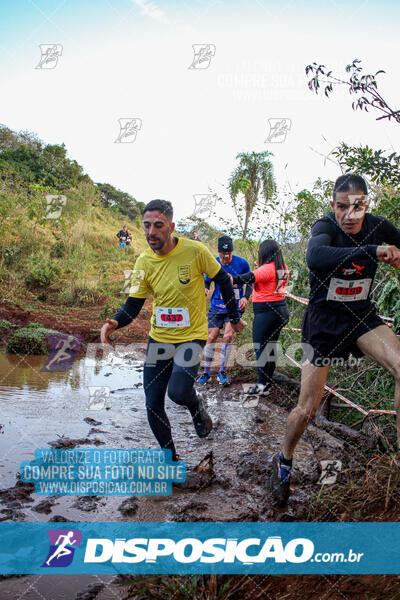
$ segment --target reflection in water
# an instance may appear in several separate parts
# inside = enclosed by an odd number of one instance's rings
[[[14,487],[21,461],[32,461],[36,449],[48,447],[50,442],[62,436],[81,440],[76,447],[93,448],[97,439],[101,448],[159,448],[147,421],[142,383],[141,360],[136,356],[128,356],[124,353],[113,353],[98,359],[86,357],[77,359],[69,372],[41,372],[48,356],[17,356],[0,354],[0,422],[2,426],[0,438],[0,490]],[[262,469],[270,456],[277,451],[285,429],[287,414],[268,399],[255,408],[244,407],[240,401],[240,388],[232,386],[227,392],[211,388],[205,392],[207,407],[215,426],[207,439],[199,439],[196,435],[190,414],[186,409],[167,400],[166,409],[170,418],[176,444],[182,458],[192,466],[212,450],[217,481],[212,486],[173,493],[173,497],[138,497],[134,514],[121,512],[122,496],[99,496],[86,504],[73,496],[55,496],[47,513],[35,511],[43,497],[34,494],[21,506],[0,502],[0,518],[30,521],[48,521],[51,517],[60,516],[70,521],[151,521],[225,520],[230,521],[252,520],[260,514],[263,520],[270,517],[265,504],[265,483]],[[47,576],[28,576],[20,579],[0,581],[0,598],[35,600],[39,597],[68,600],[93,580],[93,576]],[[297,446],[296,463],[311,482],[313,471],[313,450],[303,438]],[[109,388],[108,407],[97,401],[97,410],[89,410],[90,387]],[[121,597],[121,591],[110,585],[98,595],[98,600],[115,600]],[[318,455],[330,458],[330,447],[323,444]],[[297,491],[294,506],[302,499],[301,492]],[[96,581],[107,581],[107,576],[96,577]],[[306,492],[302,502],[309,502]],[[261,478],[255,477],[260,469]]]
[[[61,382],[64,386],[70,376],[70,372],[58,372],[50,373],[41,371],[46,363],[48,356],[22,356],[11,354],[0,354],[0,399],[3,393],[7,394],[11,387],[14,393],[18,393],[18,388],[25,388],[25,395],[27,386],[31,390],[42,390],[46,389],[54,382]]]
[[[86,438],[91,427],[83,420],[88,417],[101,421],[131,422],[133,416],[132,403],[140,407],[145,407],[141,391],[134,389],[128,391],[127,401],[116,394],[110,396],[110,402],[100,410],[94,410],[90,403],[90,390],[91,386],[107,387],[111,391],[121,388],[137,386],[141,387],[141,374],[138,362],[133,357],[122,360],[110,354],[102,360],[96,360],[85,357],[76,359],[70,371],[62,372],[45,372],[41,371],[47,360],[48,356],[20,356],[8,354],[0,354],[0,423],[3,427],[0,437],[0,486],[3,488],[15,483],[15,476],[21,460],[31,460],[36,449],[44,447],[61,436],[76,438]],[[114,447],[125,447],[120,439]]]
[[[45,448],[62,437],[77,440],[73,445],[80,448],[150,448],[159,448],[148,424],[142,382],[142,364],[133,356],[110,354],[100,360],[86,357],[77,360],[69,372],[40,372],[47,357],[31,357],[1,356],[0,391],[0,423],[3,427],[0,437],[0,490],[14,486],[21,461],[31,461],[37,449]],[[276,452],[285,429],[287,413],[267,400],[255,408],[243,408],[240,398],[241,389],[237,385],[224,392],[213,387],[205,391],[207,407],[214,422],[213,430],[205,440],[197,437],[189,410],[166,399],[166,408],[171,424],[176,445],[182,458],[191,465],[197,465],[200,458],[212,450],[216,472],[233,482],[237,479],[237,461],[241,453],[265,453],[266,458]],[[96,508],[84,514],[81,508],[74,506],[74,497],[57,498],[56,508],[52,508],[71,520],[124,519],[116,508],[121,501],[116,497],[100,497]],[[218,505],[219,514],[225,508],[222,519],[233,520],[242,512],[240,493],[234,492],[230,503],[226,504],[226,489],[217,486],[211,490],[205,489],[210,508]],[[154,521],[172,518],[166,511],[173,510],[166,500],[161,509],[160,500],[150,498],[141,502],[135,519]],[[312,448],[302,439],[296,450],[296,462],[304,472],[310,472]],[[48,520],[48,515],[31,511],[29,507],[22,510],[25,520]],[[90,393],[98,389],[102,394],[92,395],[98,400],[90,405]],[[211,521],[218,515],[208,514]],[[100,402],[100,396],[106,400]]]
[[[131,357],[126,359],[110,354],[102,359],[86,358],[75,360],[71,370],[62,372],[47,372],[42,370],[49,356],[20,356],[12,354],[0,354],[0,401],[11,396],[26,399],[28,393],[30,401],[34,398],[43,398],[43,391],[47,391],[46,396],[53,399],[60,395],[64,396],[74,391],[78,392],[84,387],[91,385],[108,385],[115,381],[115,388],[122,387],[122,383],[127,386],[132,386],[138,382],[137,369],[139,363]]]

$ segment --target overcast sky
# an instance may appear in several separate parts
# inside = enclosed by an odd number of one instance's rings
[[[340,72],[355,58],[360,58],[370,73],[384,68],[379,87],[393,108],[399,108],[400,69],[398,36],[400,4],[388,1],[339,0],[302,2],[257,0],[235,1],[63,0],[0,0],[0,50],[1,122],[14,130],[31,130],[47,143],[65,143],[70,157],[76,159],[95,182],[108,182],[145,202],[158,197],[172,200],[178,218],[190,215],[194,208],[193,194],[207,193],[209,187],[220,192],[235,164],[237,152],[272,150],[277,182],[281,189],[289,183],[293,191],[311,187],[317,177],[335,179],[339,168],[316,153],[328,154],[340,141],[399,151],[400,127],[394,123],[376,122],[377,113],[353,113],[348,92],[336,92],[329,101],[308,91],[304,66],[316,60]],[[266,141],[270,132],[268,119],[284,119],[289,128],[285,140],[275,144]],[[119,119],[136,119],[139,126],[134,142],[130,136],[116,143],[120,133]],[[58,44],[61,55],[40,68],[41,44]],[[211,60],[200,62],[193,69],[193,44],[210,44]]]

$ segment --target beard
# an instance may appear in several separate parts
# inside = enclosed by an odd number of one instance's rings
[[[147,236],[146,235],[146,239],[150,247],[154,250],[161,250],[163,247],[168,241],[170,237],[170,235],[169,234],[166,238]]]

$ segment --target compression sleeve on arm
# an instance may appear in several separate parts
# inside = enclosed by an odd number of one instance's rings
[[[361,257],[367,257],[376,261],[377,259],[376,253],[377,249],[377,245],[369,245],[350,247],[335,247],[330,245],[331,241],[330,228],[329,224],[321,222],[317,222],[312,229],[312,234],[309,240],[306,253],[306,261],[310,270],[317,270],[337,267],[341,263],[349,259],[355,259]]]
[[[255,283],[255,276],[253,272],[248,272],[246,273],[233,276],[233,280],[234,284],[250,284]],[[246,291],[247,293],[247,288]]]
[[[248,301],[251,295],[253,290],[253,286],[251,284],[247,284],[246,287],[244,296],[245,296]]]
[[[145,301],[145,298],[138,298],[129,296],[126,302],[116,315],[111,318],[119,323],[116,329],[119,329],[131,323],[131,322],[139,313]]]
[[[219,286],[223,300],[225,304],[230,321],[235,324],[235,323],[239,322],[240,318],[234,293],[230,278],[226,271],[222,267],[218,272],[212,279]]]

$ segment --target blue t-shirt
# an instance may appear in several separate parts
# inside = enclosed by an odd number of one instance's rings
[[[233,276],[250,272],[250,267],[248,262],[243,258],[233,254],[231,263],[228,265],[221,265],[225,271]],[[228,312],[222,298],[219,286],[215,283],[215,288],[211,298],[210,309],[221,312]],[[233,286],[238,307],[239,300],[244,296],[244,284],[238,284]],[[212,280],[205,275],[205,281],[209,282]],[[220,265],[221,263],[219,256],[215,258]]]

